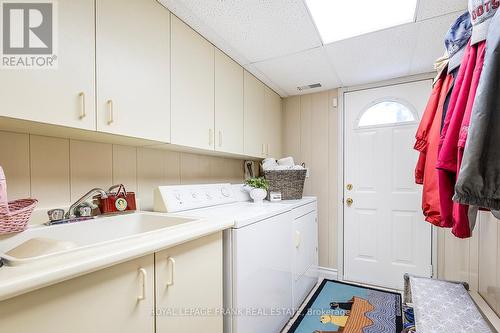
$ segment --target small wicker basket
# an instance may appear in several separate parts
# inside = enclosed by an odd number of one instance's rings
[[[29,220],[36,205],[38,201],[35,199],[22,199],[20,200],[16,200],[8,203],[8,206],[3,205],[2,207],[0,204],[0,234],[6,234],[20,232],[26,230]]]
[[[269,181],[269,188],[268,195],[267,199],[269,199],[270,192],[280,192],[282,200],[295,200],[302,199],[304,186],[307,170],[272,170],[264,171],[264,175],[265,179]]]

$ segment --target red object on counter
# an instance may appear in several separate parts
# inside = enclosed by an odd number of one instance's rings
[[[123,184],[119,184],[121,185],[116,185],[110,188],[108,194],[107,198],[103,198],[100,196],[97,197],[99,208],[102,214],[107,214],[119,212],[130,211],[135,211],[136,207],[135,192],[127,192]],[[116,193],[113,191],[117,189]]]

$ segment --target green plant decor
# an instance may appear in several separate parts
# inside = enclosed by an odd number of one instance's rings
[[[247,179],[245,182],[245,184],[253,188],[259,188],[268,191],[269,187],[269,183],[265,178],[261,177],[255,177],[253,178]]]

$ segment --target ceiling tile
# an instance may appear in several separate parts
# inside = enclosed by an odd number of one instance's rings
[[[282,97],[286,97],[290,95],[279,86],[274,80],[258,69],[255,65],[256,64],[248,64],[243,67],[247,70],[247,71],[251,73],[257,78],[264,83],[270,88],[272,89]]]
[[[250,62],[255,62],[277,57],[321,46],[321,42],[314,25],[302,0],[277,0],[271,1],[247,0],[243,1],[233,0],[160,0],[160,2],[198,31],[200,31],[216,45],[226,51],[230,49],[235,50]],[[210,30],[210,34],[205,34],[205,30]],[[232,52],[227,53],[233,56]]]
[[[467,10],[467,0],[420,0],[419,3],[417,15],[417,21],[419,21],[434,17],[443,15],[454,12]]]
[[[341,86],[340,81],[329,63],[326,53],[323,46],[291,55],[261,62],[255,63],[256,68],[258,69],[277,84],[289,95],[295,95],[300,93],[296,87],[317,83],[321,83],[323,87],[305,91],[307,93],[335,88]]]
[[[433,66],[435,61],[444,54],[445,49],[444,44],[444,38],[451,25],[459,15],[458,13],[454,13],[420,22],[417,23],[418,27],[418,37],[416,40],[416,47],[412,59],[410,70],[410,74],[415,74],[429,72],[434,70]]]
[[[356,85],[380,81],[408,75],[415,46],[418,30],[416,24],[408,24],[333,43],[326,46],[328,57],[336,71],[341,81],[345,86]]]

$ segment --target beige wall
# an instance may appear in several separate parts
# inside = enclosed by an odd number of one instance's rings
[[[142,210],[151,210],[153,205],[153,190],[157,185],[226,182],[238,183],[243,181],[244,176],[242,160],[160,150],[82,141],[0,131],[0,164],[6,172],[9,199],[32,197],[39,200],[38,208],[44,209],[67,206],[93,187],[100,187],[106,189],[113,184],[124,183],[127,189],[136,192]]]
[[[467,281],[473,291],[477,291],[494,310],[500,316],[500,221],[493,217],[491,213],[485,212],[481,212],[472,238],[464,240],[454,237],[448,229],[438,229],[438,277],[443,279],[463,281]]]
[[[310,177],[306,180],[305,189],[305,195],[314,195],[318,197],[319,237],[319,256],[320,266],[336,269],[337,265],[337,171],[338,160],[337,156],[338,148],[338,114],[332,103],[333,98],[337,98],[337,89],[325,92],[291,97],[284,100],[283,125],[283,156],[294,156],[296,163],[305,163],[310,169]]]

